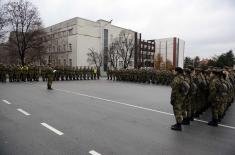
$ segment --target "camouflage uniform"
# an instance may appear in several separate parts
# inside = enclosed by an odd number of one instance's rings
[[[220,71],[215,71],[216,74],[211,81],[209,88],[210,90],[210,94],[209,99],[211,103],[212,115],[212,120],[207,124],[213,126],[218,126],[218,120],[220,115],[220,111],[221,105],[222,105],[224,101],[224,97],[227,95],[225,94],[219,90],[221,88],[219,88],[221,84],[222,81],[220,79],[219,74],[218,72]]]
[[[4,83],[6,82],[6,77],[7,71],[6,67],[2,64],[0,64],[0,78],[1,82],[5,82]]]
[[[9,82],[13,82],[14,81],[13,76],[13,66],[8,66],[8,72]]]
[[[182,110],[182,106],[184,102],[185,96],[181,91],[180,89],[182,81],[184,81],[184,78],[182,74],[177,73],[177,74],[172,83],[171,84],[172,91],[171,94],[171,104],[173,107],[173,109],[176,121],[176,123],[178,124],[174,125],[178,127],[180,126],[180,131],[181,129],[181,125],[183,118],[183,114],[182,116],[183,111]],[[173,128],[174,126],[172,126],[172,130]]]
[[[193,85],[193,83],[194,85],[193,80],[190,75],[190,70],[188,69],[184,71],[186,72],[185,73],[184,80],[190,85],[190,89],[188,93],[185,98],[184,102],[183,103],[182,110],[183,108],[183,120],[182,124],[188,125],[190,124],[190,120],[192,117],[192,98],[195,94],[195,91]]]
[[[48,78],[47,85],[47,89],[52,89],[52,84],[54,76],[53,70],[51,66],[49,65],[46,69],[46,74]]]
[[[41,72],[42,80],[45,81],[46,81],[46,75],[47,77],[46,72],[46,67],[45,66],[41,66]]]

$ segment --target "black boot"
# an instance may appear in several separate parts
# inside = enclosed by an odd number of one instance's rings
[[[217,127],[218,125],[218,120],[216,119],[212,119],[212,121],[208,122],[208,125],[211,126]]]
[[[183,125],[190,125],[190,119],[188,118],[184,118],[182,122]]]
[[[173,130],[180,131],[182,130],[181,125],[182,124],[178,123],[176,124],[171,126],[172,131]]]

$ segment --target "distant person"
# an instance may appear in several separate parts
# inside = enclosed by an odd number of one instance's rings
[[[48,78],[47,83],[47,89],[52,90],[52,85],[53,77],[54,75],[53,70],[50,63],[49,62],[47,69],[46,68],[46,73]]]

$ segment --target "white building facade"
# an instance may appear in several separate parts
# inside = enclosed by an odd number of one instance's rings
[[[91,65],[87,61],[87,53],[90,52],[89,49],[93,49],[98,52],[103,52],[107,49],[114,39],[119,37],[120,32],[124,30],[130,32],[128,33],[133,33],[134,38],[134,31],[111,25],[112,23],[104,20],[92,21],[82,18],[76,17],[71,19],[51,26],[46,28],[47,35],[45,39],[47,41],[48,51],[44,58],[47,63],[49,62],[54,65],[71,66],[87,66]],[[107,60],[104,60],[102,65],[107,67],[108,63]]]
[[[178,38],[174,37],[173,38],[169,38],[157,39],[155,41],[155,58],[160,55],[161,56],[163,60],[163,64],[167,62],[172,64],[173,67],[182,67],[183,69],[184,61],[184,57],[185,41],[182,40]]]

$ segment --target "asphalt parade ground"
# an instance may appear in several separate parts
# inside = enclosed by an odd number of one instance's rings
[[[0,155],[235,155],[235,105],[233,104],[227,112],[219,127],[211,127],[206,124],[210,119],[210,110],[204,113],[199,119],[192,122],[190,126],[183,126],[183,132],[173,131],[169,128],[175,122],[170,101],[170,95],[171,91],[170,87],[126,82],[109,81],[103,79],[91,81],[62,81],[54,82],[52,86],[54,90],[46,90],[46,82],[18,83],[0,83]]]

